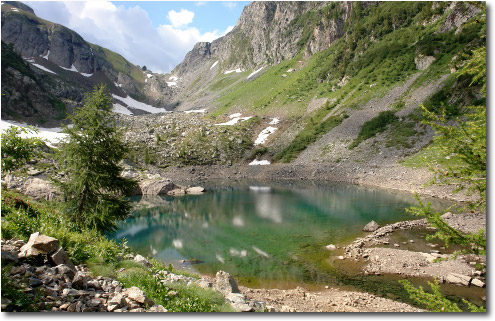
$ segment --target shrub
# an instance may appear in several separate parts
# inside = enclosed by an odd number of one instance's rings
[[[370,138],[375,136],[377,134],[382,132],[386,130],[389,125],[399,120],[397,116],[396,116],[394,111],[384,111],[379,113],[379,115],[372,119],[364,123],[357,137],[351,144],[348,149],[352,149],[356,147],[363,141]]]

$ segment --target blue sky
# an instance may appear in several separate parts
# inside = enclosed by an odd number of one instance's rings
[[[157,27],[162,24],[169,24],[170,20],[167,17],[169,11],[174,10],[179,13],[182,8],[195,13],[194,19],[192,24],[202,32],[212,31],[216,29],[220,30],[224,30],[229,26],[235,25],[242,12],[244,7],[250,1],[111,1],[118,6],[123,6],[127,8],[138,6],[147,11],[154,27]]]
[[[141,66],[146,65],[151,71],[164,73],[170,72],[199,41],[212,41],[228,33],[235,25],[248,1],[110,1],[23,1],[32,7],[37,15],[42,18],[65,26],[77,32],[86,40],[117,52],[133,63]]]

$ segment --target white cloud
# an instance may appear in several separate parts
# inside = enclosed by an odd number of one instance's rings
[[[233,30],[233,28],[236,26],[228,26],[226,30],[225,31],[224,35],[228,33]]]
[[[237,3],[232,1],[228,1],[230,2],[223,2],[223,5],[228,8],[231,9],[235,8],[237,5]]]
[[[179,12],[169,11],[170,24],[153,27],[152,22],[145,10],[138,6],[127,8],[105,1],[89,1],[85,2],[75,1],[66,2],[55,1],[51,2],[27,2],[35,11],[37,15],[44,19],[61,24],[77,32],[86,40],[117,52],[134,64],[141,66],[145,65],[154,72],[169,72],[182,61],[187,52],[191,50],[196,43],[202,41],[211,41],[222,36],[228,32],[230,27],[223,31],[215,30],[202,33],[197,28],[190,26],[194,17],[194,12],[183,9]]]
[[[194,16],[194,12],[185,9],[181,9],[181,11],[177,12],[174,10],[169,11],[167,18],[171,21],[173,27],[175,28],[179,28],[184,27],[191,23],[193,20]]]
[[[205,1],[197,1],[195,4],[195,6],[199,6],[198,7],[207,5],[207,2]]]

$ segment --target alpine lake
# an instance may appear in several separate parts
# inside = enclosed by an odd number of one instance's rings
[[[336,259],[344,253],[341,247],[366,234],[362,229],[366,224],[373,220],[381,226],[399,221],[418,219],[404,210],[417,204],[413,194],[368,188],[354,185],[311,182],[269,182],[239,181],[226,183],[218,182],[205,182],[201,184],[207,191],[200,195],[168,196],[145,196],[133,198],[134,206],[133,215],[120,224],[114,238],[118,241],[126,240],[129,247],[136,252],[190,272],[213,276],[221,269],[229,273],[242,285],[253,288],[273,288],[286,289],[302,286],[309,290],[320,290],[327,286],[368,292],[410,303],[408,295],[398,281],[404,277],[391,275],[363,275],[360,270],[364,262]],[[480,299],[480,291],[443,284],[442,291],[450,298],[459,302],[461,297],[469,299],[480,305],[485,305]],[[424,239],[426,231],[407,231],[403,238]],[[436,209],[446,208],[452,204],[436,199],[428,199]],[[414,283],[428,289],[427,279],[407,278]],[[330,243],[340,248],[332,252],[326,249]]]

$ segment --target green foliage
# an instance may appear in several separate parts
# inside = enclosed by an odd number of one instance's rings
[[[39,289],[34,289],[36,295],[33,297],[28,296],[24,291],[24,290],[28,284],[26,277],[21,283],[16,282],[14,279],[7,277],[7,272],[8,273],[12,266],[10,265],[2,265],[1,278],[1,288],[2,300],[5,299],[12,301],[9,305],[12,310],[9,311],[28,312],[38,312],[40,308],[36,303],[40,303],[40,296]],[[2,312],[9,312],[7,309],[7,311],[2,309]]]
[[[1,67],[2,73],[7,72],[7,68],[10,67],[33,79],[36,79],[35,75],[28,63],[24,61],[20,55],[16,53],[14,47],[13,43],[7,44],[1,40],[1,62],[2,60]]]
[[[33,127],[23,128],[15,126],[9,126],[1,136],[1,157],[2,171],[12,171],[20,168],[32,159],[41,155],[39,148],[44,145],[44,141],[38,137],[22,138],[21,135],[34,135],[38,134],[38,130]]]
[[[435,239],[439,239],[445,242],[445,246],[448,247],[452,244],[462,245],[466,248],[460,252],[466,254],[473,253],[479,255],[486,255],[486,239],[484,231],[482,229],[477,233],[471,233],[465,234],[453,228],[444,221],[441,216],[442,214],[431,209],[431,203],[424,205],[417,194],[416,197],[419,206],[406,209],[407,212],[417,216],[425,217],[428,223],[433,227],[437,229],[435,233],[427,236],[427,240]]]
[[[347,115],[345,113],[344,115],[334,116],[330,116],[325,120],[321,122],[315,122],[312,117],[310,121],[306,126],[294,139],[286,148],[279,153],[275,155],[274,160],[283,162],[287,163],[293,160],[304,150],[311,144],[315,142],[325,134],[333,128],[341,124]]]
[[[98,232],[94,230],[82,229],[74,225],[64,214],[61,204],[56,202],[37,202],[15,191],[10,191],[2,188],[1,214],[2,220],[1,228],[2,238],[9,239],[14,237],[27,241],[32,233],[37,232],[57,238],[60,244],[69,254],[75,264],[82,263],[92,257],[101,257],[107,262],[112,262],[123,249],[113,241],[109,241]]]
[[[129,62],[119,54],[107,49],[94,44],[90,44],[93,50],[106,58],[110,63],[118,72],[122,72],[124,74],[130,75],[138,83],[144,85],[145,77],[144,73],[142,71],[139,67],[134,65]]]
[[[403,148],[412,148],[412,143],[410,140],[410,138],[417,134],[416,127],[416,123],[413,121],[402,120],[400,121],[396,121],[391,124],[390,130],[387,137],[385,144],[386,147],[394,147],[398,149]]]
[[[204,289],[198,286],[187,286],[183,284],[170,283],[166,285],[163,284],[148,271],[142,268],[137,267],[128,269],[117,276],[118,280],[122,283],[124,287],[129,287],[136,286],[145,292],[147,296],[153,300],[157,304],[163,305],[169,312],[213,312],[232,311],[224,302],[223,296],[219,293],[212,290]],[[172,291],[176,292],[176,295],[168,295]]]
[[[434,293],[428,293],[424,291],[422,287],[416,288],[407,280],[401,280],[399,281],[409,293],[412,299],[417,303],[424,307],[428,310],[434,312],[463,312],[458,306],[447,299],[441,294],[439,286],[436,279],[434,283],[428,282],[433,292]]]
[[[266,146],[264,147],[259,147],[253,150],[251,154],[248,158],[250,160],[252,160],[256,158],[264,155],[268,152],[268,148]]]
[[[432,127],[436,132],[434,145],[442,150],[441,153],[457,158],[457,162],[445,167],[431,167],[435,174],[435,178],[431,183],[455,185],[457,191],[465,189],[469,193],[476,193],[476,200],[472,206],[483,211],[486,207],[486,100],[480,100],[481,104],[464,108],[465,116],[456,118],[455,123],[448,117],[444,106],[441,115],[423,106],[425,120],[424,123]],[[438,230],[428,238],[437,238],[443,240],[447,246],[451,244],[459,244],[465,247],[464,253],[486,255],[486,239],[483,229],[476,234],[472,233],[465,234],[449,226],[442,218],[440,213],[432,211],[429,204],[424,205],[417,196],[419,207],[411,207],[408,211],[414,215],[425,216],[429,224]],[[424,304],[432,311],[446,311],[461,312],[459,308],[442,296],[437,283],[431,284],[433,295],[425,292],[422,288],[417,289],[404,280],[402,283],[412,298],[418,302]],[[471,85],[475,84],[481,86],[480,93],[486,99],[486,48],[484,44],[479,48],[473,50],[473,54],[464,64],[458,75],[472,77]],[[476,306],[464,300],[471,312],[485,312],[485,309]]]
[[[414,301],[418,304],[424,307],[429,311],[434,312],[463,312],[456,304],[446,299],[440,291],[440,288],[437,280],[435,278],[434,282],[428,282],[428,283],[432,290],[432,293],[428,293],[420,286],[416,288],[407,280],[401,280],[399,281],[404,287]],[[470,312],[487,312],[483,307],[479,307],[465,300],[462,301],[467,305]]]
[[[388,127],[390,125],[399,120],[394,111],[381,111],[379,115],[370,120],[365,122],[362,127],[356,139],[350,144],[349,149],[352,149],[358,146],[361,142],[374,136],[379,133],[384,132]]]
[[[67,180],[53,180],[60,188],[64,196],[64,204],[68,216],[77,226],[95,228],[101,231],[113,231],[116,227],[116,223],[128,215],[131,207],[128,200],[123,199],[136,188],[136,182],[119,176],[123,168],[117,164],[127,155],[127,148],[121,140],[121,133],[117,130],[115,122],[112,117],[111,106],[111,97],[106,91],[106,87],[102,86],[95,89],[92,94],[87,97],[85,106],[77,110],[70,118],[72,122],[72,127],[65,127],[63,132],[69,135],[61,145],[57,159],[62,170],[68,178]]]

